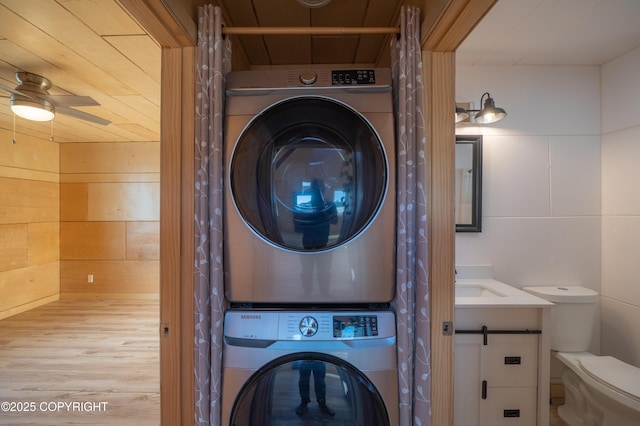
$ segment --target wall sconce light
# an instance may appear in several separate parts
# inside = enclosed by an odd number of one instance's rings
[[[502,108],[496,107],[493,99],[487,91],[481,97],[480,104],[482,105],[484,100],[484,105],[482,110],[467,110],[460,107],[456,107],[455,120],[456,123],[463,121],[469,118],[471,112],[476,112],[473,122],[481,124],[487,124],[496,122],[504,119],[507,115],[506,111]]]

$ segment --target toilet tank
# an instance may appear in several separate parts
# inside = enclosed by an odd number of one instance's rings
[[[599,296],[597,292],[587,288],[578,286],[537,286],[535,287],[524,287],[523,290],[553,303],[550,315],[550,344],[552,350],[563,352],[583,352],[588,351],[597,314]]]

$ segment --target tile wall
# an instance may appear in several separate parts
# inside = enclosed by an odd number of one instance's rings
[[[640,251],[638,244],[640,233],[640,178],[638,174],[640,157],[640,47],[613,60],[602,67],[602,282],[601,286],[602,302],[602,354],[612,355],[626,362],[640,367],[640,310]]]
[[[478,109],[482,92],[489,91],[498,105],[508,110],[508,118],[496,124],[482,127],[463,125],[457,128],[458,134],[482,134],[484,138],[483,231],[476,234],[456,234],[456,265],[492,265],[494,278],[518,287],[533,285],[574,284],[592,288],[602,293],[600,330],[595,331],[592,352],[613,356],[640,367],[640,329],[635,325],[640,324],[640,274],[635,267],[640,264],[638,241],[640,234],[640,194],[638,172],[640,154],[640,49],[636,49],[602,66],[458,66],[455,97],[458,102],[473,102]]]

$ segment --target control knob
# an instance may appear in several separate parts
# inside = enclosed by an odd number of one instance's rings
[[[313,71],[302,71],[299,75],[299,79],[302,84],[307,85],[311,85],[316,82],[317,78],[317,74]]]
[[[301,335],[309,337],[314,335],[317,333],[319,326],[317,320],[312,316],[305,316],[300,320],[299,324],[299,328]]]

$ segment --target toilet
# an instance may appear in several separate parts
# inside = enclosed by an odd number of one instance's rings
[[[593,328],[597,313],[599,296],[594,290],[578,286],[544,286],[540,287],[524,287],[523,290],[554,303],[550,316],[550,344],[553,354],[563,365],[562,380],[565,390],[565,404],[558,408],[558,413],[564,422],[572,426],[640,426],[640,368],[625,363],[611,356],[597,356],[588,352]]]

